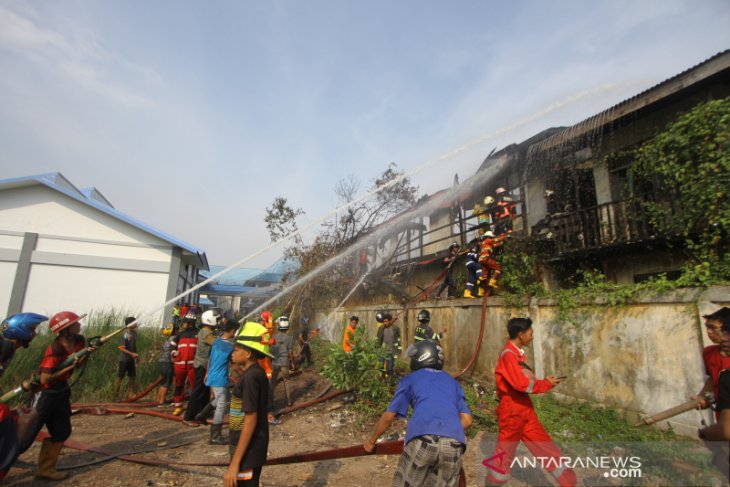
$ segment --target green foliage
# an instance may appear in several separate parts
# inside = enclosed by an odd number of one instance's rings
[[[505,300],[506,305],[512,307],[520,307],[523,303],[524,298],[530,296],[544,297],[548,294],[541,282],[535,277],[536,261],[536,257],[524,250],[517,248],[512,244],[508,244],[505,249],[502,259],[502,272],[499,279],[500,294]]]
[[[102,347],[90,355],[83,373],[79,370],[75,371],[70,380],[72,387],[72,398],[73,402],[90,401],[109,401],[113,399],[113,384],[117,374],[119,354],[118,346],[121,333],[112,338]],[[0,391],[6,392],[37,373],[38,367],[48,345],[55,339],[57,335],[48,333],[48,328],[43,325],[39,335],[32,341],[27,349],[19,349],[5,374],[0,381]],[[157,356],[164,338],[157,327],[142,327],[137,328],[137,347],[140,355],[137,367],[137,387],[139,391],[158,377]],[[83,319],[81,332],[87,340],[95,336],[103,336],[115,331],[123,326],[125,317],[134,314],[112,309],[93,312]],[[127,379],[125,378],[121,387],[125,387]]]
[[[635,150],[630,172],[640,187],[651,187],[657,193],[661,193],[665,197],[647,201],[646,208],[653,226],[669,234],[681,235],[685,240],[687,250],[694,256],[697,263],[686,270],[687,280],[694,284],[704,284],[730,278],[730,258],[727,254],[728,247],[727,238],[730,233],[730,205],[728,201],[728,185],[730,181],[730,97],[700,104],[668,126],[666,130]]]
[[[580,324],[574,319],[574,311],[580,306],[608,306],[613,307],[622,306],[634,301],[641,297],[661,294],[682,286],[681,282],[668,280],[665,275],[650,279],[644,282],[633,284],[618,284],[607,281],[604,275],[597,271],[581,271],[578,274],[580,281],[576,287],[571,289],[561,289],[556,293],[558,313],[558,320],[571,322],[576,325]]]
[[[382,403],[387,401],[390,395],[386,382],[381,378],[380,367],[380,357],[385,356],[384,348],[378,345],[376,340],[369,338],[365,326],[359,326],[356,330],[351,353],[346,353],[339,343],[334,343],[329,346],[321,372],[324,377],[331,381],[335,388],[346,390],[355,389],[361,398],[376,403]]]

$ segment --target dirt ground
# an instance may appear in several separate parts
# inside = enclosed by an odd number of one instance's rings
[[[192,428],[179,422],[138,414],[119,414],[98,415],[78,414],[72,417],[73,432],[70,441],[91,445],[119,455],[142,450],[149,450],[132,456],[179,462],[213,462],[228,464],[228,446],[208,446],[209,431],[207,427]],[[65,446],[59,461],[59,468],[69,467],[70,478],[62,482],[52,483],[33,479],[39,448],[38,442],[22,456],[1,484],[14,487],[55,485],[87,487],[96,486],[160,486],[200,487],[221,485],[225,467],[182,466],[176,465],[148,466],[112,458],[106,455],[81,451]],[[372,430],[375,419],[362,422],[341,397],[282,416],[282,424],[270,427],[269,458],[360,445]],[[353,458],[264,467],[260,484],[265,487],[390,486],[398,460],[398,455],[372,455]],[[486,433],[478,432],[469,441],[463,464],[469,486],[485,486],[486,467],[481,462],[491,455],[494,443]],[[294,404],[311,400],[326,387],[321,377],[314,371],[305,371],[290,382]],[[507,485],[513,486],[540,485],[558,485],[540,469],[529,474],[515,475]],[[584,472],[580,477],[581,485],[623,485],[619,480],[606,479],[598,474],[587,476]],[[384,436],[387,441],[403,438],[406,421],[397,421]],[[279,385],[274,409],[286,407],[283,387]],[[172,408],[149,408],[157,412],[170,413]],[[86,466],[76,465],[93,461],[99,462]],[[658,485],[650,481],[641,485]]]
[[[209,430],[205,427],[192,428],[181,423],[144,415],[109,414],[104,416],[77,414],[72,417],[73,432],[70,440],[121,454],[149,448],[154,450],[134,456],[189,462],[228,462],[228,446],[208,446]],[[37,443],[21,456],[2,484],[7,486],[50,485],[79,486],[161,486],[200,487],[222,485],[224,467],[148,466],[115,459],[105,459],[105,455],[80,451],[65,446],[59,461],[59,468],[99,460],[97,464],[69,469],[70,477],[62,482],[52,483],[32,479],[40,447]],[[359,424],[355,415],[343,400],[333,400],[282,416],[282,424],[270,427],[269,458],[273,457],[359,445],[370,433],[374,423]],[[354,458],[264,467],[260,485],[267,487],[301,486],[305,487],[390,485],[399,456],[372,455]],[[309,401],[326,387],[321,377],[313,371],[307,371],[292,380],[292,395],[295,403]],[[388,440],[402,438],[406,422],[398,421],[386,434]],[[277,389],[275,409],[287,406],[281,383]],[[476,463],[475,457],[471,468],[465,463],[471,486]],[[170,413],[172,408],[149,408],[155,411]],[[176,448],[179,443],[188,443]]]

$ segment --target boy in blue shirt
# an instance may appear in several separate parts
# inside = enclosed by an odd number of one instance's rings
[[[444,364],[443,348],[439,345],[427,339],[416,343],[407,349],[412,372],[401,380],[390,404],[377,423],[371,437],[362,445],[369,454],[374,450],[376,441],[387,430],[397,417],[406,417],[410,406],[413,410],[413,414],[407,425],[404,449],[392,485],[400,486],[440,485],[451,487],[458,485],[463,454],[466,448],[465,430],[472,425],[472,416],[467,406],[463,390],[458,382],[442,369]]]
[[[214,341],[211,349],[205,381],[205,385],[211,388],[214,398],[211,404],[215,409],[210,431],[209,444],[220,445],[228,444],[227,439],[222,439],[222,427],[225,413],[228,409],[229,399],[229,368],[231,355],[234,347],[232,338],[237,330],[239,325],[236,320],[229,319],[224,325],[221,336]]]

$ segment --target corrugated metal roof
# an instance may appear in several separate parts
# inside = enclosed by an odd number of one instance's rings
[[[88,197],[85,193],[77,188],[59,172],[0,180],[0,190],[25,187],[40,184],[52,189],[119,220],[184,250],[197,258],[201,268],[208,269],[208,261],[204,250],[187,243],[164,232],[140,221],[113,208],[110,204],[103,203],[95,198]],[[93,188],[96,193],[101,194]]]
[[[614,122],[667,97],[690,87],[728,69],[730,65],[730,49],[718,53],[703,61],[633,96],[618,103],[607,109],[557,133],[529,147],[531,152],[537,152],[548,149],[565,141],[579,137],[587,133]],[[670,91],[664,93],[665,89]]]

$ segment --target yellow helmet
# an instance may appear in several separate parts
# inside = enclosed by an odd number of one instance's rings
[[[172,335],[173,333],[174,327],[173,323],[169,323],[165,325],[164,324],[162,331],[163,335],[168,337]]]
[[[246,322],[236,338],[236,343],[243,346],[256,350],[271,358],[275,358],[270,352],[269,346],[276,342],[270,336],[270,331],[264,326],[258,323],[252,322]]]

